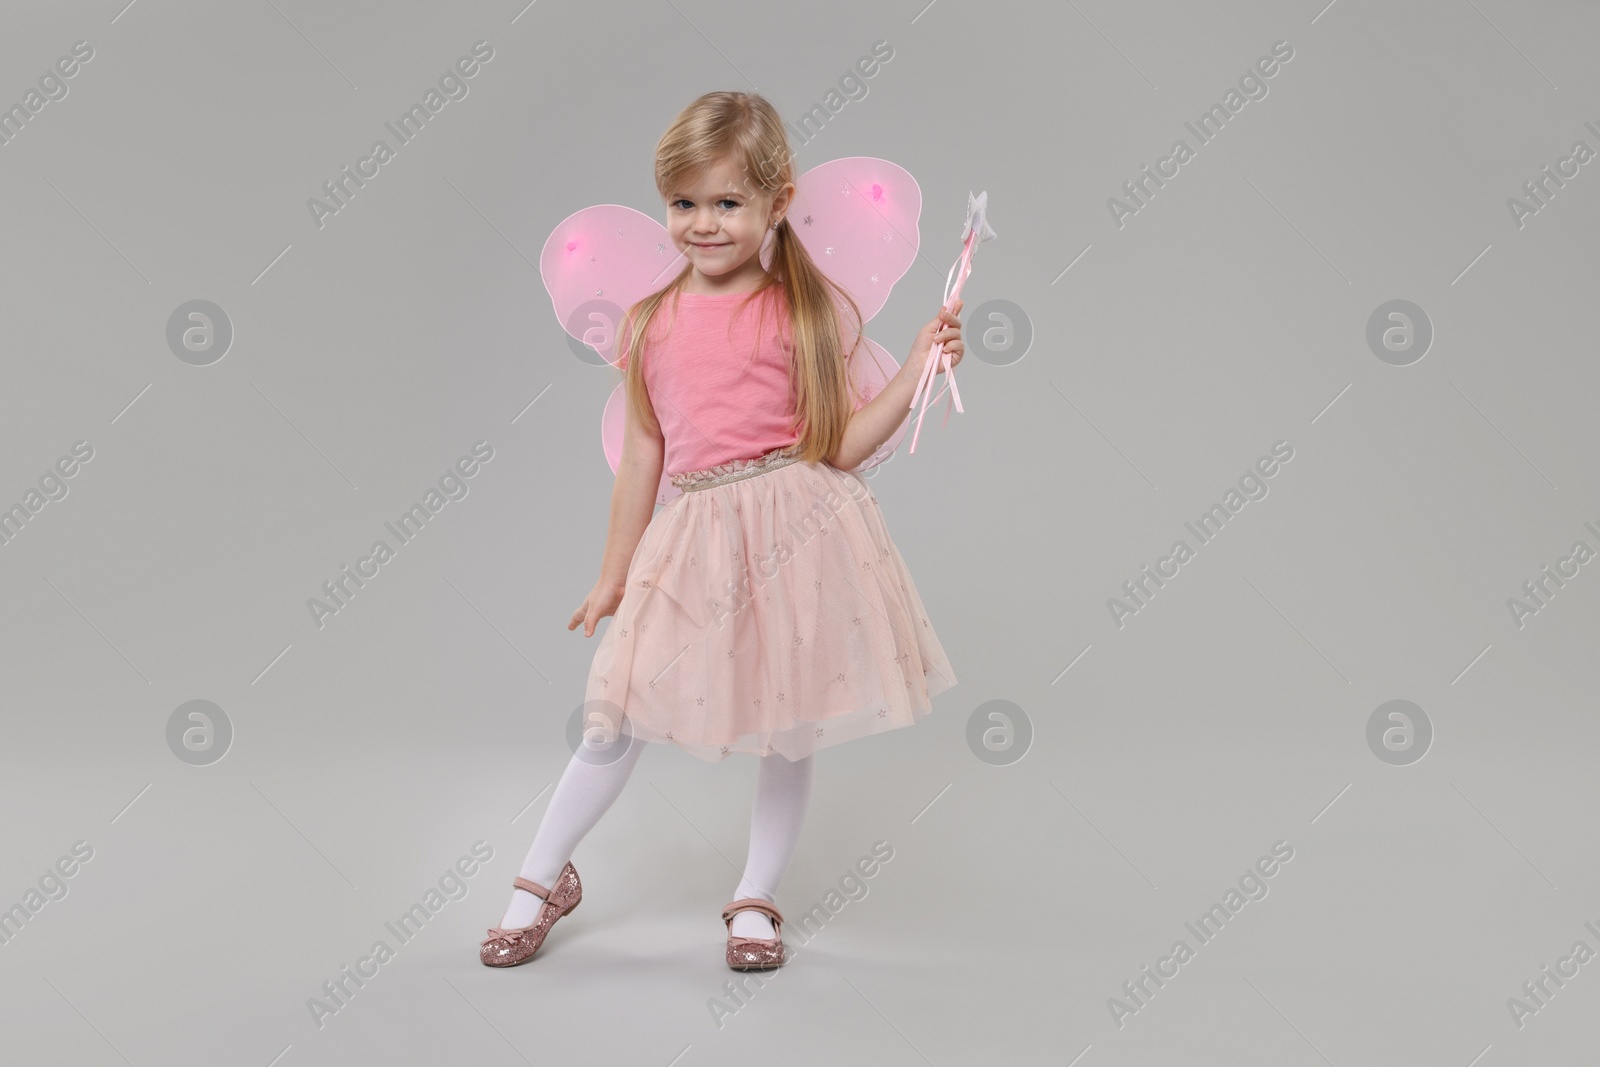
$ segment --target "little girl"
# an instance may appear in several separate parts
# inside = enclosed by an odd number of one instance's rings
[[[586,721],[596,726],[568,764],[551,797],[503,919],[479,948],[483,964],[510,967],[532,958],[556,920],[578,906],[583,888],[568,857],[622,791],[647,741],[673,745],[710,762],[745,751],[760,757],[746,868],[722,917],[728,929],[726,963],[737,970],[776,968],[785,960],[775,893],[796,846],[809,800],[815,750],[918,722],[956,678],[866,481],[855,471],[904,421],[932,345],[942,342],[953,367],[963,355],[959,315],[943,310],[917,334],[907,361],[874,399],[855,398],[847,364],[857,346],[859,307],[812,262],[786,216],[796,189],[785,127],[768,100],[742,92],[712,92],[697,99],[678,116],[659,142],[654,171],[672,241],[690,263],[669,285],[631,307],[619,338],[628,416],[600,578],[568,624],[592,637],[601,618],[615,615],[596,648],[587,686]],[[682,494],[653,512],[664,469]],[[771,235],[770,271],[760,253]],[[857,314],[847,325],[841,304]]]

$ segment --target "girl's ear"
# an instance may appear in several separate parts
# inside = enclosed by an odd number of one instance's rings
[[[796,188],[792,182],[784,185],[773,197],[770,204],[770,213],[774,216],[781,216],[793,202]]]

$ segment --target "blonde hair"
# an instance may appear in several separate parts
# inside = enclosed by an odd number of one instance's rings
[[[861,311],[849,293],[823,274],[805,250],[786,216],[775,229],[771,265],[763,282],[738,307],[739,312],[776,285],[782,284],[794,346],[790,372],[795,402],[794,428],[802,460],[820,462],[838,450],[856,403],[845,360],[860,346]],[[758,94],[719,90],[702,95],[682,110],[660,139],[655,156],[655,180],[662,199],[703,170],[725,161],[739,171],[751,195],[769,200],[785,185],[794,181],[794,167],[783,122],[771,104]],[[626,399],[645,425],[659,433],[659,425],[644,380],[645,345],[652,321],[668,295],[676,296],[694,268],[687,266],[667,286],[631,306],[619,331],[618,351],[626,355]],[[844,351],[840,300],[852,310],[854,343],[849,354]]]

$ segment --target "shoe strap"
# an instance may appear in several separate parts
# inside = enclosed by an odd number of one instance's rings
[[[739,911],[754,910],[762,912],[769,916],[776,924],[781,924],[785,921],[776,906],[770,902],[757,898],[741,898],[726,905],[721,916],[731,929],[732,918]]]
[[[514,887],[524,890],[542,899],[547,900],[551,892],[548,888],[520,876],[514,879],[513,883]]]

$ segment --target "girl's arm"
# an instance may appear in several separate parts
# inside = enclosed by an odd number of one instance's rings
[[[599,579],[583,605],[572,617],[568,630],[583,624],[586,637],[592,636],[600,619],[612,614],[620,603],[625,588],[629,565],[653,514],[664,463],[664,440],[658,430],[652,431],[642,425],[629,404],[622,453],[613,490],[607,539]]]
[[[960,337],[959,313],[964,301],[956,300],[952,311],[941,310],[936,318],[922,328],[914,342],[910,356],[877,396],[854,413],[836,453],[826,461],[831,465],[845,471],[852,470],[869,457],[891,436],[909,414],[911,403],[934,343],[943,342],[952,367],[959,363],[964,347]]]

